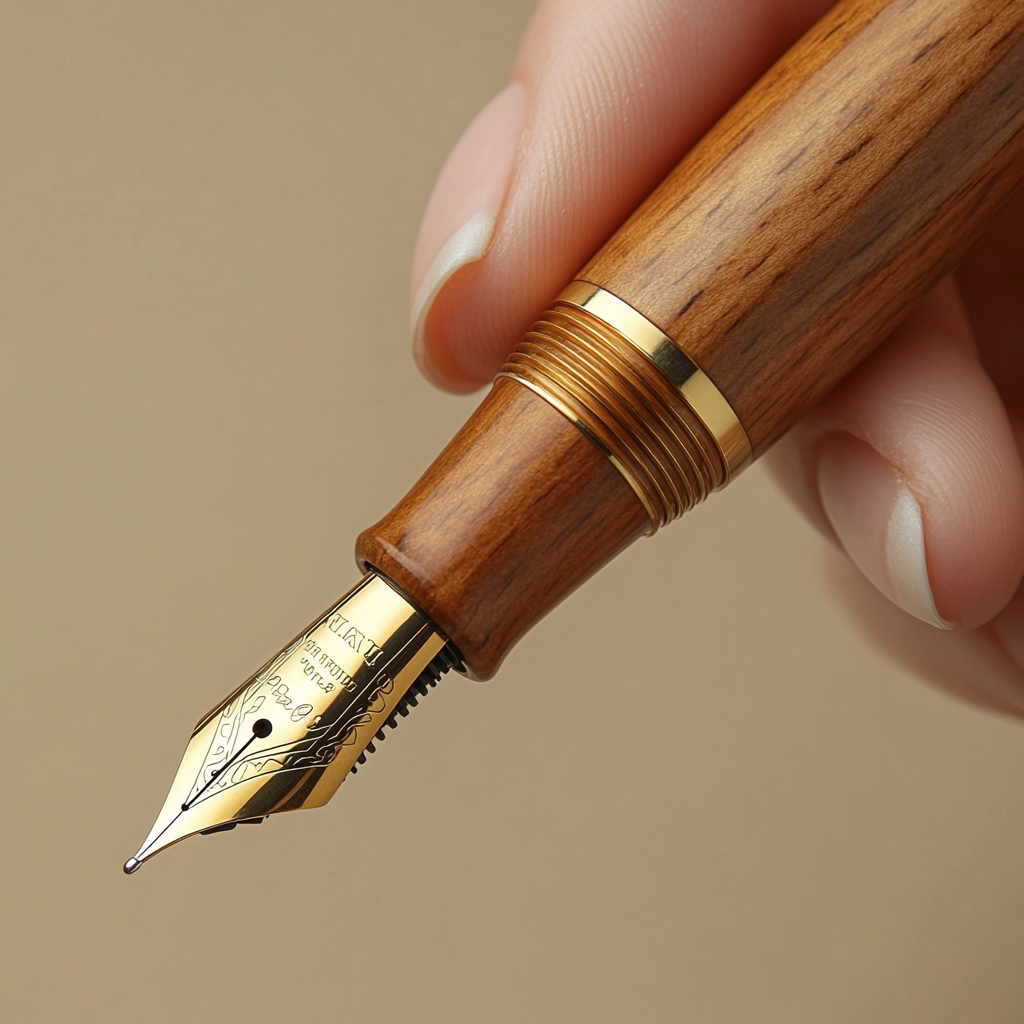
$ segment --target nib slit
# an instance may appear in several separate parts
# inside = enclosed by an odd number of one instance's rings
[[[260,719],[253,724],[252,734],[248,739],[223,766],[211,772],[211,776],[204,786],[189,800],[182,804],[180,809],[184,812],[188,811],[205,791],[214,783],[219,775],[238,760],[248,747],[257,739],[266,739],[274,729],[272,723],[266,719]]]

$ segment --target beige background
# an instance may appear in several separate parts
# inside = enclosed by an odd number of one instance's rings
[[[445,153],[475,111],[503,85],[531,4],[525,0],[292,3],[24,3],[0,5],[0,313],[3,469],[3,999],[5,1020],[21,1022],[672,1022],[788,1024],[1019,1022],[1024,1014],[1024,736],[1017,727],[937,695],[869,651],[822,593],[818,544],[757,470],[681,524],[637,546],[535,630],[489,686],[449,677],[325,809],[183,844],[127,879],[119,867],[149,830],[194,720],[354,581],[352,539],[399,497],[473,406],[435,392],[415,374],[405,339],[407,268],[419,216]]]

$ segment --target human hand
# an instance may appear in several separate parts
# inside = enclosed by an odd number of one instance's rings
[[[806,517],[850,559],[835,559],[833,574],[851,612],[885,649],[934,681],[985,706],[1024,714],[1024,315],[1024,194],[1020,193],[958,271],[940,284],[869,359],[791,432],[769,457],[778,478]],[[825,0],[628,0],[543,0],[527,33],[509,86],[485,108],[457,144],[437,183],[422,226],[413,269],[413,326],[416,357],[426,376],[451,391],[470,391],[489,381],[537,314],[680,158],[781,53],[831,5]]]

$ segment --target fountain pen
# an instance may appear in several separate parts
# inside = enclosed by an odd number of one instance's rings
[[[357,562],[364,575],[354,588],[196,724],[153,830],[123,869],[128,873],[179,840],[264,820],[269,814],[323,805],[386,733],[449,668],[489,679],[513,644],[550,609],[631,542],[672,521],[740,473],[872,351],[923,293],[958,263],[1024,175],[1024,0],[843,0],[778,61],[675,168],[556,298],[510,355],[485,400],[403,500],[357,540]]]

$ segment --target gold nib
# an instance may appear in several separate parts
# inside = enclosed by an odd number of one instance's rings
[[[129,875],[155,854],[188,836],[234,828],[236,824],[260,822],[269,814],[326,804],[381,729],[397,711],[405,713],[403,698],[426,672],[434,679],[456,660],[445,651],[447,639],[385,579],[372,572],[257,673],[200,720],[192,734],[162,810],[141,849],[123,865]]]

